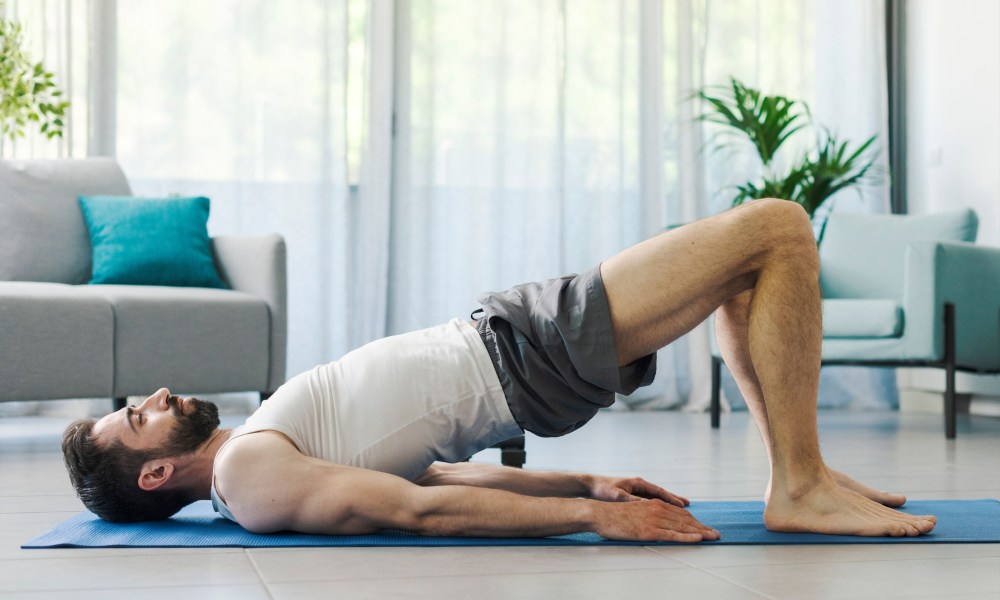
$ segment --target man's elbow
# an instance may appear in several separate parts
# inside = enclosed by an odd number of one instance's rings
[[[230,509],[237,523],[249,532],[257,534],[269,534],[284,531],[297,530],[294,518],[296,511],[287,509],[281,509],[279,503],[272,502],[267,506],[244,504],[236,502],[230,502]]]
[[[464,535],[464,529],[461,525],[461,519],[456,518],[454,503],[445,499],[451,495],[439,489],[437,490],[425,490],[432,493],[417,494],[417,499],[407,505],[405,512],[399,517],[407,523],[404,529],[421,535],[432,536],[459,536]]]
[[[237,523],[249,532],[257,534],[269,534],[294,529],[276,519],[257,517],[247,517],[237,516]]]

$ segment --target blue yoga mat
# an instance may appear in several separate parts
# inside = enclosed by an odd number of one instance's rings
[[[21,548],[90,547],[304,547],[337,546],[361,547],[374,546],[550,546],[573,545],[655,545],[645,542],[621,542],[607,540],[593,533],[586,533],[544,538],[486,538],[428,537],[397,531],[388,531],[373,535],[353,536],[336,536],[284,533],[263,535],[251,533],[215,513],[209,501],[200,501],[189,506],[167,521],[135,524],[116,524],[105,522],[88,512],[73,517],[25,544]],[[938,519],[937,527],[930,534],[914,537],[866,537],[770,532],[765,529],[762,519],[764,503],[755,501],[715,501],[693,502],[689,509],[696,518],[720,531],[723,539],[701,543],[706,545],[801,544],[944,543],[1000,543],[1000,500],[965,500],[910,501],[903,510],[912,514],[934,514]]]

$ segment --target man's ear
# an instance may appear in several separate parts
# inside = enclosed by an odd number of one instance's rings
[[[166,460],[160,459],[156,459],[145,462],[140,472],[138,483],[139,488],[145,491],[153,491],[158,489],[170,480],[174,471],[174,465]]]

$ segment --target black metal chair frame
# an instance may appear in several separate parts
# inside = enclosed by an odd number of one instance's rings
[[[498,443],[490,447],[496,448],[501,450],[501,461],[502,465],[516,468],[522,468],[526,461],[525,439],[524,434]]]
[[[947,439],[956,439],[956,404],[955,375],[957,371],[981,374],[994,374],[1000,371],[971,368],[956,364],[955,335],[955,311],[953,303],[945,303],[944,308],[944,358],[939,361],[884,361],[822,360],[822,366],[835,366],[902,367],[923,367],[944,368],[946,377],[946,382],[944,398],[945,406],[945,434]],[[720,396],[722,359],[712,355],[712,392],[710,409],[711,413],[711,428],[719,429],[721,414],[721,401]]]

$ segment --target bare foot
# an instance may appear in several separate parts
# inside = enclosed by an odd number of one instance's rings
[[[902,495],[879,491],[860,483],[843,473],[827,467],[827,470],[836,482],[841,486],[858,493],[865,497],[888,507],[900,507],[904,505],[906,501],[906,497]]]
[[[906,501],[906,497],[902,495],[876,490],[857,481],[843,473],[827,467],[826,468],[828,472],[836,483],[882,505],[895,508],[903,506]],[[771,483],[769,480],[764,497],[765,504],[769,503],[771,492]]]
[[[871,536],[915,536],[930,532],[936,524],[936,518],[932,516],[917,516],[905,514],[887,507],[839,484],[831,478],[826,478],[806,492],[795,497],[775,490],[764,512],[765,524],[770,531],[791,532],[808,532],[825,534]]]

